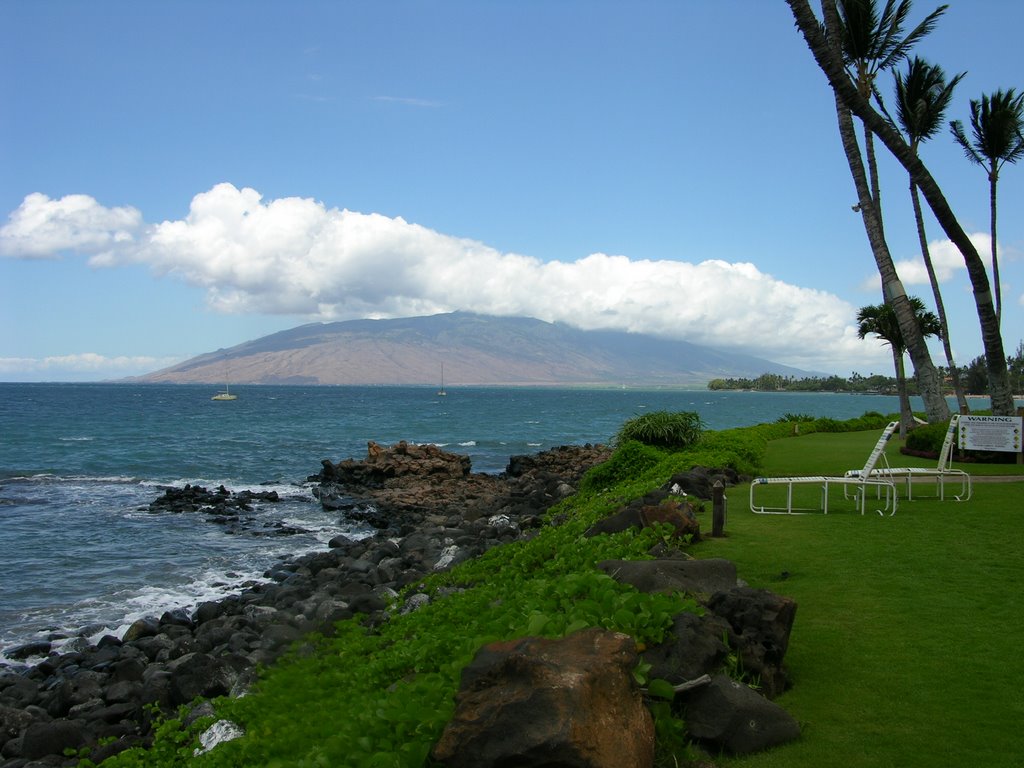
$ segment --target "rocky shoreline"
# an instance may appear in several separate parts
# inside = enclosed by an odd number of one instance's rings
[[[48,642],[25,645],[8,653],[31,664],[27,669],[0,668],[0,768],[28,768],[75,765],[63,751],[85,749],[94,762],[151,739],[152,704],[166,712],[195,699],[243,693],[256,679],[256,666],[273,663],[292,643],[310,632],[331,633],[335,622],[363,613],[369,622],[380,621],[389,601],[404,587],[433,572],[477,556],[491,547],[532,534],[549,506],[573,492],[584,472],[610,455],[607,447],[590,445],[557,448],[534,455],[513,457],[502,475],[472,474],[468,457],[447,453],[435,447],[400,443],[387,450],[371,442],[365,461],[323,462],[314,492],[324,506],[373,526],[378,532],[359,541],[337,536],[326,550],[279,563],[265,572],[269,582],[252,585],[224,599],[135,621],[120,638],[108,634],[92,645],[80,637],[53,653]],[[169,489],[153,505],[181,512],[205,512],[209,519],[231,525],[233,516],[254,499],[192,486],[187,489]]]
[[[387,610],[412,611],[429,596],[413,593],[398,607],[393,602],[403,588],[499,545],[535,535],[551,505],[574,493],[586,471],[612,455],[605,445],[566,446],[511,459],[502,475],[472,474],[469,459],[434,447],[400,443],[386,448],[370,442],[365,460],[324,461],[319,473],[309,478],[322,505],[375,528],[376,533],[359,541],[337,535],[325,550],[281,562],[266,571],[266,579],[226,598],[136,621],[120,638],[108,634],[93,645],[83,640],[51,653],[48,645],[20,649],[25,659],[35,662],[26,670],[0,669],[0,768],[37,768],[76,765],[64,752],[71,749],[98,762],[129,747],[150,744],[155,712],[168,713],[196,699],[242,695],[256,680],[258,666],[270,664],[312,631],[331,635],[337,622],[360,614],[369,626],[387,620]],[[796,608],[789,599],[744,586],[728,561],[692,559],[672,546],[646,562],[610,561],[594,565],[642,591],[683,590],[700,598],[705,614],[680,614],[670,640],[641,654],[657,677],[684,690],[692,738],[705,740],[714,750],[750,751],[795,738],[800,728],[771,699],[789,684],[783,661]],[[697,469],[671,478],[663,488],[626,506],[588,531],[589,536],[654,523],[672,525],[679,543],[701,538],[691,498],[709,498],[712,482],[736,483],[734,472]],[[202,513],[229,526],[253,499],[237,497],[224,489],[170,489],[153,505],[171,511]],[[494,737],[460,727],[456,717],[434,756],[445,764],[462,766],[481,741],[496,744]],[[569,649],[582,641],[591,665],[607,667],[596,647],[611,647],[621,662],[636,653],[628,636],[605,637],[604,630],[566,639]],[[760,681],[763,696],[719,674],[730,655]],[[643,706],[631,708],[644,720],[637,728],[654,738],[649,712]],[[581,708],[552,702],[576,722]],[[638,695],[630,677],[611,686]],[[460,707],[490,706],[459,694]],[[195,718],[213,713],[207,703],[195,709]],[[527,723],[517,731],[527,734],[540,732]],[[508,733],[508,714],[495,721]],[[494,682],[494,670],[478,672]],[[513,764],[500,754],[494,764]],[[485,662],[495,652],[482,649]]]

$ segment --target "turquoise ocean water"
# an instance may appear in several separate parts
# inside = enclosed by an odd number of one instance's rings
[[[896,398],[888,396],[616,389],[453,388],[442,398],[431,388],[377,387],[239,387],[235,402],[210,401],[217,388],[202,386],[95,384],[0,384],[0,665],[4,649],[40,637],[115,634],[137,618],[227,595],[248,579],[257,579],[276,560],[325,547],[332,535],[366,533],[337,514],[324,512],[313,498],[306,477],[319,472],[321,459],[364,458],[367,441],[433,443],[471,457],[474,471],[500,473],[512,456],[560,445],[606,442],[626,419],[652,410],[697,411],[710,430],[773,421],[787,412],[847,419],[868,411],[895,412]],[[144,508],[166,488],[187,483],[279,492],[281,503],[255,505],[248,534],[233,534],[195,514],[152,514]],[[281,523],[304,532],[286,537],[272,534]]]

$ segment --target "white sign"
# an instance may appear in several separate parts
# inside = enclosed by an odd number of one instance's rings
[[[1022,417],[986,416],[959,416],[958,447],[962,449],[1020,453],[1021,449]]]

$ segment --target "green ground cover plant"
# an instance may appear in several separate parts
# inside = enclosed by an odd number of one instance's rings
[[[1024,666],[1018,649],[1021,621],[1020,484],[978,483],[971,502],[905,501],[893,518],[849,513],[785,517],[752,515],[747,508],[747,485],[730,488],[727,536],[691,546],[694,556],[731,558],[747,583],[793,597],[800,605],[787,659],[795,685],[778,700],[803,723],[804,735],[794,744],[747,758],[712,757],[720,766],[808,768],[841,763],[848,768],[875,766],[1017,765],[1016,728],[1024,714]],[[834,474],[861,465],[890,416],[870,414],[849,422],[797,419],[743,429],[706,432],[686,450],[672,450],[624,440],[610,461],[590,471],[578,494],[550,510],[550,524],[530,539],[494,549],[414,588],[432,595],[432,603],[369,630],[357,621],[340,622],[333,637],[309,637],[286,659],[265,672],[255,694],[215,702],[217,715],[243,724],[248,735],[193,758],[197,734],[214,720],[207,717],[185,728],[177,718],[164,723],[152,750],[123,753],[104,766],[422,766],[451,714],[460,671],[483,643],[533,634],[555,638],[588,625],[631,633],[641,644],[659,641],[676,611],[701,609],[681,595],[643,595],[596,570],[594,564],[608,558],[641,558],[666,532],[657,529],[587,538],[583,534],[592,523],[693,465],[728,466],[747,474]],[[659,766],[682,765],[693,755],[683,742],[680,713],[655,697],[651,700],[659,741]],[[913,461],[889,445],[892,463]],[[1015,470],[1024,478],[1024,467],[1001,466],[999,475]],[[710,510],[701,525],[710,530]],[[654,694],[658,681],[645,681]]]

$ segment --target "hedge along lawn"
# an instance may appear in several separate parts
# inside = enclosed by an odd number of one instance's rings
[[[790,745],[744,758],[719,758],[723,766],[796,768],[840,764],[847,768],[863,766],[1021,766],[1024,753],[1017,733],[1024,716],[1024,664],[1020,638],[1024,627],[1024,556],[1020,549],[1024,518],[1024,483],[976,482],[972,501],[902,500],[895,517],[847,512],[793,516],[755,515],[749,511],[747,485],[730,489],[726,539],[710,540],[693,550],[698,557],[722,556],[733,560],[745,581],[791,597],[799,603],[787,660],[794,686],[777,700],[803,724],[803,738]],[[764,475],[833,474],[861,465],[880,434],[880,430],[842,434],[818,434],[768,443]],[[1000,465],[995,474],[1021,474],[1016,465]],[[896,453],[891,463],[910,459]]]

